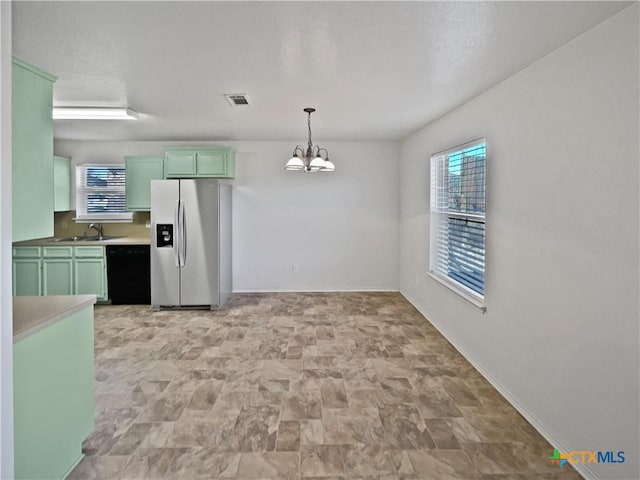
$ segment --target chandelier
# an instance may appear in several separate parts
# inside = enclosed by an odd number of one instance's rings
[[[336,170],[334,164],[330,161],[327,149],[312,145],[311,122],[310,118],[312,113],[316,111],[314,108],[305,108],[304,110],[308,115],[308,144],[306,150],[298,144],[294,149],[292,158],[286,164],[285,170],[295,171],[316,172],[322,171],[329,172]]]

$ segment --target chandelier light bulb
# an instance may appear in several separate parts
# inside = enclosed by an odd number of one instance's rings
[[[331,172],[335,171],[335,165],[327,158],[324,162],[324,164],[320,171],[323,171]]]
[[[310,167],[320,169],[324,167],[325,162],[323,158],[319,154],[313,158],[310,163]]]
[[[302,159],[296,154],[294,154],[292,158],[288,161],[285,168],[286,170],[295,171],[302,170],[304,167],[304,163]]]

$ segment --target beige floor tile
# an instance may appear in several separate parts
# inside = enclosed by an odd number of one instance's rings
[[[254,452],[252,453],[242,453],[237,474],[241,478],[251,478],[288,479],[294,479],[299,477],[299,452],[270,452],[262,453]]]
[[[560,470],[547,460],[553,449],[477,371],[397,292],[350,293],[235,294],[219,311],[152,311],[148,306],[97,306],[95,310],[96,428],[82,445],[86,456],[68,478],[207,480],[218,478],[256,479],[425,480],[453,479],[494,480],[574,480],[580,477],[569,465]]]
[[[80,480],[109,479],[116,478],[120,472],[125,466],[131,457],[128,456],[85,456],[66,480]]]
[[[475,466],[463,450],[416,450],[407,452],[413,465],[416,476],[420,478],[435,480],[480,480],[480,475]]]
[[[300,453],[301,462],[300,469],[300,475],[303,477],[326,477],[334,475],[342,475],[344,472],[344,464],[342,450],[340,446],[336,445],[306,445],[301,448]]]

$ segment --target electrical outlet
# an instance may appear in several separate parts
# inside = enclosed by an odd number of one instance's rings
[[[150,228],[151,224],[150,225],[150,221],[146,221],[145,223],[145,227],[148,228]]]
[[[299,264],[295,263],[293,264],[292,265],[292,272],[295,273],[299,273]]]

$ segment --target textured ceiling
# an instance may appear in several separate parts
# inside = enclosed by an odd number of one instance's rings
[[[319,110],[312,117],[314,137],[320,140],[386,140],[404,137],[513,74],[629,5],[624,2],[146,2],[13,2],[13,50],[16,55],[59,77],[54,90],[54,105],[128,105],[141,113],[139,121],[55,121],[55,138],[125,140],[286,140],[306,137],[306,119],[302,109],[311,105]],[[232,108],[222,95],[226,93],[247,93],[252,105]]]

